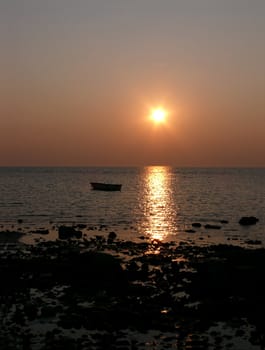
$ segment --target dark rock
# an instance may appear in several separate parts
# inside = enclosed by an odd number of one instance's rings
[[[82,232],[80,231],[75,231],[75,233],[74,237],[78,239],[81,239],[82,237]]]
[[[198,228],[202,226],[201,223],[194,222],[196,223],[192,223],[193,228],[194,227],[198,227]]]
[[[58,231],[58,235],[59,239],[63,239],[78,238],[78,239],[82,237],[82,232],[80,231],[75,230],[75,228],[73,227],[64,226],[60,226]]]
[[[117,236],[117,234],[116,233],[112,231],[112,232],[109,233],[107,242],[110,244],[111,243],[112,243]]]
[[[80,229],[85,229],[86,227],[86,225],[84,224],[79,224],[76,226]]]
[[[28,302],[24,305],[24,311],[29,320],[34,320],[37,316],[38,309],[36,305],[34,303]]]
[[[97,240],[91,238],[84,247],[76,240],[47,242],[27,248],[28,255],[22,251],[12,255],[0,254],[0,274],[1,278],[0,293],[1,315],[4,321],[0,334],[0,349],[29,349],[42,342],[41,348],[50,349],[123,349],[127,348],[136,349],[144,347],[144,341],[131,340],[127,335],[127,328],[141,333],[141,337],[146,335],[162,348],[200,349],[215,348],[233,348],[232,340],[248,341],[260,348],[264,348],[265,300],[265,249],[257,247],[244,248],[233,245],[196,246],[186,242],[142,242],[138,243],[115,240],[112,246],[99,245]],[[231,336],[221,327],[209,333],[209,328],[223,321],[234,329]],[[41,324],[41,332],[35,332],[35,324]],[[115,255],[105,254],[102,250],[113,251]],[[44,328],[52,323],[55,328],[49,332],[50,327]],[[155,330],[155,336],[150,336],[149,330]],[[248,324],[252,330],[249,338]],[[120,251],[121,259],[115,258]]]
[[[185,232],[190,233],[195,233],[196,231],[191,229],[187,229],[186,231],[185,229]]]
[[[252,225],[256,224],[259,220],[259,219],[253,216],[249,216],[251,217],[243,217],[239,220],[239,224],[242,225]]]
[[[204,226],[206,229],[221,229],[221,226],[217,225],[207,224]]]
[[[71,258],[71,267],[69,266],[68,272],[71,276],[71,280],[79,283],[91,285],[91,289],[105,289],[111,291],[115,291],[119,290],[122,291],[127,284],[124,272],[120,264],[118,259],[109,254],[105,253],[95,252],[86,252]]]
[[[48,305],[44,305],[41,309],[41,317],[46,318],[55,317],[57,312],[57,308],[53,306]]]
[[[245,243],[253,245],[258,245],[262,244],[262,241],[258,240],[246,240]]]
[[[132,271],[136,271],[140,268],[139,267],[135,261],[131,261],[128,265],[128,270]]]
[[[49,234],[49,230],[47,229],[36,229],[38,230],[34,230],[30,232],[33,233],[45,235]]]
[[[220,220],[220,223],[225,224],[229,223],[229,221],[227,220]]]
[[[100,243],[104,243],[105,241],[105,240],[104,236],[100,235],[95,235],[95,237],[96,241]]]
[[[24,234],[23,232],[14,231],[10,231],[8,230],[6,231],[0,231],[0,241],[4,240],[6,242],[15,242],[19,240]]]

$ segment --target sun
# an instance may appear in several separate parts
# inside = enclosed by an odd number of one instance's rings
[[[159,107],[152,110],[150,116],[151,120],[157,124],[160,124],[165,122],[166,121],[167,111],[163,108]]]

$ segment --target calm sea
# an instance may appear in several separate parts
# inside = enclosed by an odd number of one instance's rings
[[[12,227],[27,232],[35,229],[56,227],[62,224],[73,224],[82,223],[90,227],[107,226],[106,230],[115,230],[124,239],[135,239],[142,235],[152,238],[166,240],[179,240],[188,239],[196,242],[215,243],[229,243],[244,244],[248,239],[265,241],[265,169],[196,168],[153,167],[133,168],[128,167],[120,168],[89,167],[77,168],[29,168],[0,168],[0,220],[1,230]],[[103,192],[90,190],[90,181],[116,183],[122,183],[122,192]],[[243,216],[255,216],[259,218],[257,225],[246,227],[239,226],[238,221]],[[194,232],[185,232],[190,229],[193,222],[200,222],[203,226]],[[218,230],[208,230],[204,228],[204,224],[217,224],[222,227]],[[219,223],[226,219],[229,223]],[[95,234],[92,230],[86,234]],[[18,220],[23,221],[18,225]]]

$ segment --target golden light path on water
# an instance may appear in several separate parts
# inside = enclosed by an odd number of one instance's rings
[[[144,203],[144,216],[146,221],[144,227],[145,234],[149,235],[151,239],[163,240],[171,233],[175,223],[176,212],[173,197],[173,191],[171,181],[171,168],[164,166],[154,166],[145,168],[144,180],[145,184],[143,203]]]

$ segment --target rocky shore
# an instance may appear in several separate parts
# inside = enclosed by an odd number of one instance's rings
[[[113,232],[97,232],[89,238],[80,235],[80,228],[59,228],[57,241],[44,241],[34,245],[18,245],[13,249],[2,250],[0,256],[0,317],[1,321],[0,336],[0,349],[32,349],[44,350],[69,349],[73,350],[94,349],[176,349],[180,350],[217,349],[265,349],[265,249],[255,246],[251,249],[228,245],[215,245],[200,247],[188,242],[162,242],[141,237],[138,243],[122,240]],[[20,233],[14,233],[16,240]]]

